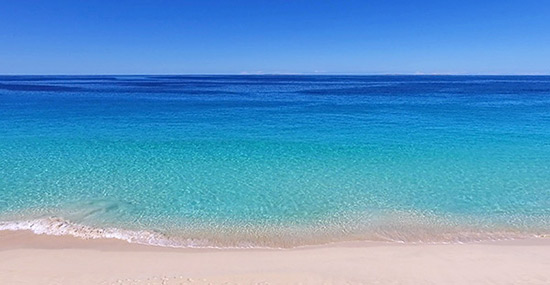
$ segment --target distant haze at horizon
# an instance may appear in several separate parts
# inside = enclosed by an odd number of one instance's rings
[[[538,1],[462,1],[458,3],[445,3],[433,0],[415,1],[386,1],[382,3],[366,3],[362,1],[350,1],[345,3],[305,1],[202,1],[198,4],[191,1],[121,1],[99,1],[79,3],[57,0],[42,3],[21,1],[3,1],[0,18],[0,75],[35,75],[212,74],[266,74],[373,75],[390,74],[453,75],[550,75],[550,28],[550,3]]]

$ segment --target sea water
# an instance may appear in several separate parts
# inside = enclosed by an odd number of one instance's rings
[[[406,242],[455,242],[544,236],[550,233],[550,76],[226,76],[0,76],[0,229],[31,230],[37,233],[67,234],[85,238],[113,237],[135,242],[169,246],[262,247],[287,247],[355,240]]]

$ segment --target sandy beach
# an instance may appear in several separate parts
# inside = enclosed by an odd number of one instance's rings
[[[138,1],[25,1],[11,0],[0,4],[0,285],[175,284],[295,284],[468,285],[489,284],[550,285],[550,1],[523,0],[493,1],[260,1],[254,0]]]
[[[44,236],[22,231],[1,231],[0,236],[0,284],[550,284],[550,239],[542,239],[445,245],[426,245],[381,244],[362,242],[335,244],[315,247],[294,249],[188,249],[163,248],[132,244],[116,240],[83,240],[66,236]]]

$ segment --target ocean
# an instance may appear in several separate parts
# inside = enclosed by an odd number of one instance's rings
[[[0,230],[31,230],[38,233],[94,238],[118,238],[132,242],[175,247],[294,247],[345,241],[370,241],[416,243],[452,243],[540,237],[550,234],[550,76],[374,76],[226,75],[196,76],[0,76]]]

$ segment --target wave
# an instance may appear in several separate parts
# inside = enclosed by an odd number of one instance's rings
[[[207,241],[191,239],[181,240],[176,241],[172,238],[164,234],[152,231],[138,230],[127,230],[115,228],[101,228],[78,224],[56,217],[51,217],[32,220],[16,221],[0,221],[0,231],[4,230],[15,231],[26,230],[41,235],[67,236],[71,236],[83,239],[116,239],[126,241],[131,243],[167,247],[190,247],[188,248],[198,247],[202,248],[209,247]]]
[[[413,233],[409,230],[395,230],[381,229],[368,233],[344,235],[320,238],[311,237],[305,240],[302,234],[295,236],[290,232],[284,235],[285,239],[298,238],[292,241],[288,240],[283,242],[280,235],[278,241],[266,242],[265,239],[254,241],[247,239],[235,243],[235,237],[227,237],[222,233],[215,239],[188,238],[176,235],[172,236],[161,232],[144,230],[130,230],[111,227],[102,228],[79,224],[57,217],[50,217],[31,220],[13,221],[0,221],[0,231],[6,230],[13,231],[30,231],[38,235],[71,236],[83,239],[115,239],[137,244],[165,247],[182,248],[290,248],[355,241],[418,244],[456,244],[487,241],[511,240],[549,237],[545,234],[511,231],[446,231],[438,232],[418,230]],[[227,238],[225,243],[219,237]]]

